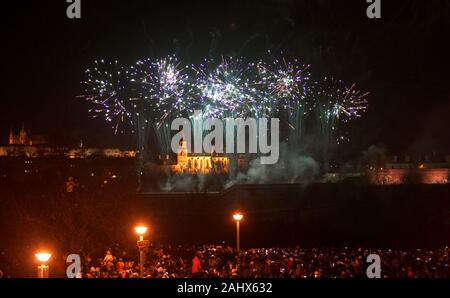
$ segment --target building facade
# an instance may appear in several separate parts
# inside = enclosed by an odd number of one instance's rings
[[[171,166],[172,172],[177,173],[203,174],[216,173],[227,173],[229,170],[229,158],[222,154],[218,154],[213,151],[211,154],[189,154],[187,147],[187,142],[183,140],[178,150],[176,160],[176,164]]]
[[[369,177],[372,183],[380,185],[392,185],[409,183],[420,184],[446,184],[450,183],[450,156],[446,156],[443,158],[432,158],[428,156],[414,158],[408,155],[401,158],[395,156],[391,157],[387,163],[382,168],[378,169],[372,168],[369,172]]]

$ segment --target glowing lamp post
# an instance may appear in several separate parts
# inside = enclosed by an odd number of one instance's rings
[[[148,228],[144,226],[139,226],[141,227],[135,227],[136,234],[137,233],[140,237],[140,241],[141,241],[145,240],[143,239],[143,235],[147,232]]]
[[[243,218],[243,215],[241,213],[237,213],[233,215],[233,217],[236,222],[236,246],[238,252],[240,249],[240,222]]]
[[[42,252],[44,253],[36,253],[35,255],[37,259],[41,264],[38,267],[38,278],[48,278],[49,276],[49,266],[47,265],[46,264],[50,258],[51,256],[51,254],[50,253],[46,253]]]
[[[144,226],[134,227],[136,232],[139,236],[139,241],[137,241],[137,245],[139,250],[140,260],[140,277],[142,277],[143,276],[145,259],[145,252],[147,249],[149,245],[149,241],[148,240],[144,240],[144,234],[147,232],[148,228]]]

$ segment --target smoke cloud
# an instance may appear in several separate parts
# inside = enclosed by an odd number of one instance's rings
[[[247,169],[239,169],[236,171],[232,171],[228,174],[169,174],[160,184],[160,190],[167,192],[198,192],[219,191],[233,186],[237,184],[275,184],[279,183],[298,184],[306,185],[315,180],[320,175],[320,164],[310,156],[303,155],[296,150],[292,150],[285,144],[282,143],[279,162],[273,165],[265,165],[260,163],[260,158],[256,158],[250,161]]]

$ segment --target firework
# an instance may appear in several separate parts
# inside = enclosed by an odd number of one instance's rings
[[[356,118],[360,118],[365,111],[366,111],[368,102],[367,103],[366,97],[369,93],[368,92],[364,93],[360,91],[355,89],[356,84],[353,84],[352,86],[343,90],[342,95],[340,102],[336,102],[334,108],[333,112],[336,117],[344,122],[348,122],[348,121]]]
[[[308,70],[309,66],[302,65],[298,60],[289,61],[284,58],[280,60],[274,60],[270,65],[261,60],[257,65],[258,73],[260,77],[260,83],[267,92],[266,96],[272,98],[272,102],[278,105],[281,103],[281,107],[288,110],[297,104],[304,105],[303,101],[306,97],[307,89],[307,83],[310,77]]]
[[[158,125],[162,125],[168,119],[172,119],[181,115],[181,113],[193,113],[192,96],[192,86],[189,81],[188,70],[190,68],[181,66],[176,57],[172,56],[154,60],[148,59],[136,62],[136,66],[132,67],[133,71],[133,80],[139,84],[141,89],[140,96],[146,100],[148,105],[157,113],[155,120]]]
[[[262,106],[263,116],[286,115],[290,129],[289,134],[289,140],[291,144],[297,148],[300,144],[304,128],[304,122],[307,115],[309,105],[307,100],[308,88],[308,84],[310,77],[308,70],[309,66],[303,64],[296,59],[288,61],[285,57],[281,59],[277,59],[269,63],[261,61],[257,64],[257,69],[259,78],[260,94],[259,98],[262,99]]]
[[[141,175],[144,162],[143,157],[148,149],[150,142],[157,145],[160,154],[171,154],[171,138],[170,123],[174,118],[189,116],[193,125],[194,131],[203,130],[203,119],[193,117],[195,110],[201,110],[204,118],[218,118],[277,117],[288,122],[289,128],[289,143],[295,148],[301,148],[305,120],[315,111],[318,128],[321,134],[325,168],[328,161],[328,152],[332,142],[344,140],[341,125],[362,116],[367,108],[366,94],[356,89],[354,83],[350,87],[339,80],[326,77],[318,82],[311,82],[309,68],[297,60],[280,59],[267,62],[249,63],[240,58],[223,57],[218,64],[211,60],[206,60],[198,66],[183,66],[174,55],[158,59],[146,59],[138,62],[129,68],[121,66],[118,62],[95,61],[94,66],[86,71],[85,92],[83,96],[92,106],[90,110],[96,117],[101,116],[112,125],[115,132],[124,132],[129,126],[136,137],[136,143],[139,155],[138,175]]]
[[[368,102],[367,103],[366,96],[370,93],[363,93],[355,88],[356,84],[347,87],[343,81],[332,78],[325,77],[322,82],[315,83],[311,89],[319,115],[319,117],[323,123],[332,128],[340,121],[346,123],[353,119],[361,117],[364,112],[366,111]]]
[[[367,107],[367,101],[365,98],[368,94],[355,89],[355,83],[349,87],[342,81],[333,78],[325,77],[322,81],[314,83],[311,87],[311,93],[314,98],[315,108],[317,115],[319,127],[322,134],[322,148],[324,160],[324,168],[327,169],[329,165],[329,150],[332,143],[334,142],[338,144],[342,141],[346,139],[339,129],[341,123],[347,123],[351,120],[361,117],[362,113],[366,111]]]
[[[222,58],[220,65],[215,65],[210,61],[201,64],[197,71],[197,79],[195,83],[199,91],[204,111],[205,117],[213,117],[222,118],[230,116],[237,117],[245,117],[249,115],[251,110],[258,107],[255,98],[256,88],[251,79],[251,64],[246,65],[240,58]]]
[[[89,111],[94,114],[94,117],[103,116],[107,122],[111,123],[116,134],[119,130],[123,133],[122,126],[126,126],[133,121],[133,116],[130,107],[130,100],[132,97],[130,90],[130,74],[129,70],[119,64],[118,61],[108,62],[104,60],[94,61],[94,67],[86,70],[86,79],[83,83],[85,87],[85,93],[84,98],[91,103],[92,107]]]

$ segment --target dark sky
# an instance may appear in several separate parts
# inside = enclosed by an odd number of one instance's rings
[[[67,5],[65,0],[16,2],[12,7],[4,8],[2,16],[2,83],[0,103],[0,141],[5,144],[9,128],[19,129],[23,122],[37,134],[46,134],[53,143],[71,145],[83,139],[88,146],[123,146],[132,143],[128,136],[115,136],[108,125],[88,115],[87,105],[75,97],[82,93],[80,82],[83,78],[84,70],[97,58],[117,59],[125,63],[133,63],[136,59],[176,53],[187,63],[194,63],[207,55],[234,54],[256,59],[263,56],[267,50],[282,51],[310,63],[316,74],[329,74],[350,82],[357,82],[359,87],[370,92],[370,108],[366,116],[350,127],[351,146],[354,151],[364,150],[371,145],[385,145],[390,152],[414,151],[431,152],[450,152],[449,130],[450,124],[450,30],[449,1],[401,1],[382,0],[382,19],[370,21],[365,14],[367,5],[365,0],[269,1],[131,1],[82,0],[82,20],[67,19],[65,13]]]

